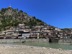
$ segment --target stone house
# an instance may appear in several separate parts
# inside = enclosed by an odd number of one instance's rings
[[[57,28],[54,29],[57,31],[61,31],[61,29]]]
[[[30,37],[30,32],[19,31],[20,36],[19,34],[18,37],[18,38],[22,39],[20,38],[25,39]]]

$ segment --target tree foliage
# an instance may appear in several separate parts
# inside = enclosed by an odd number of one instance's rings
[[[5,30],[6,28],[7,27],[16,26],[20,23],[23,23],[31,28],[34,26],[39,25],[44,25],[44,22],[43,22],[35,17],[36,16],[32,17],[31,17],[26,13],[21,10],[10,8],[12,7],[7,7],[9,8],[2,8],[0,11],[0,20],[1,18],[0,22],[1,22],[0,26],[0,30]],[[9,15],[9,13],[10,13],[10,14]]]

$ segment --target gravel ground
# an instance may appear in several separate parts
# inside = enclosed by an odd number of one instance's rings
[[[68,50],[56,49],[43,47],[38,47],[32,46],[20,45],[13,45],[1,44],[0,47],[0,54],[72,54],[72,50]]]

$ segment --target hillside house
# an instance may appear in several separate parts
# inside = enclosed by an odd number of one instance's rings
[[[25,39],[30,37],[30,32],[19,31],[20,36],[19,34],[18,38],[22,38]]]
[[[36,31],[32,31],[34,32],[31,32],[30,38],[40,39],[39,38],[40,32]]]
[[[18,27],[20,29],[24,29],[25,27],[25,25],[23,24],[19,24]]]
[[[54,28],[56,29],[55,30],[60,31],[62,30],[58,28]]]

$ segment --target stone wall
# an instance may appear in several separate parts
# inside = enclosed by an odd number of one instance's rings
[[[20,43],[25,40],[21,39],[0,39],[0,43]]]
[[[70,39],[61,39],[60,38],[59,43],[72,43],[72,40]]]
[[[25,43],[25,42],[35,42],[36,43],[37,42],[37,43],[49,43],[49,39],[0,39],[0,43]],[[64,39],[60,39],[58,42],[58,43],[72,43],[72,40],[64,40]],[[54,42],[51,42],[54,43]],[[52,40],[52,41],[54,41]]]

